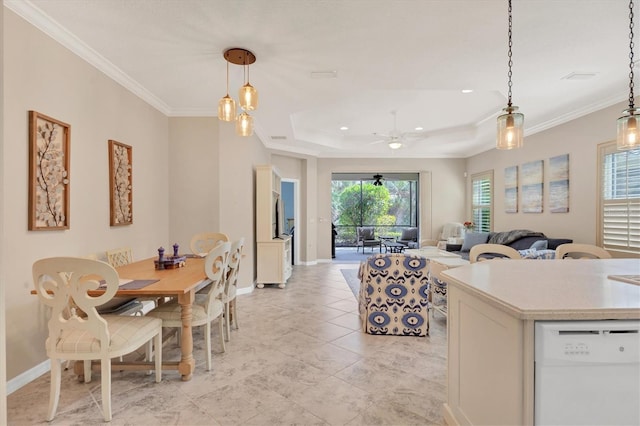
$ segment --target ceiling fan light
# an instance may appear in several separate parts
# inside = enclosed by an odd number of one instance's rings
[[[623,111],[623,115],[617,121],[617,148],[620,150],[626,150],[640,147],[640,130],[638,127],[638,119],[640,119],[638,108],[631,108]]]
[[[510,106],[503,109],[503,114],[497,118],[497,141],[496,148],[505,150],[517,148],[522,148],[524,131],[523,133],[524,115],[518,112],[518,106]]]
[[[402,143],[397,141],[393,141],[388,143],[389,148],[393,149],[394,150],[398,149],[402,147]]]
[[[219,102],[218,107],[218,118],[223,121],[229,122],[233,121],[236,117],[236,105],[234,101],[228,94],[222,98]]]
[[[236,133],[240,136],[249,136],[253,135],[254,128],[253,123],[253,118],[248,113],[244,112],[238,115],[236,122]]]
[[[243,110],[247,111],[251,111],[257,109],[258,103],[258,93],[256,89],[248,82],[239,89],[239,100],[240,106]]]

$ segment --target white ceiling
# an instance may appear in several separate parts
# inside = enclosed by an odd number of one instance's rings
[[[507,102],[507,0],[48,0],[4,0],[5,5],[80,55],[169,116],[217,116],[217,101],[225,94],[226,64],[222,54],[229,47],[245,47],[258,57],[250,69],[250,82],[259,90],[260,106],[253,114],[258,137],[270,148],[321,157],[467,157],[492,148],[495,143],[495,118]],[[513,102],[525,116],[525,136],[627,99],[629,78],[629,13],[627,0],[513,0]],[[417,126],[424,128],[419,137],[411,137],[402,149],[393,151],[384,143],[371,143],[393,130],[393,111],[397,111],[397,130],[412,133]],[[235,98],[244,78],[242,66],[230,65],[230,94]],[[336,71],[337,78],[313,78],[312,72]],[[572,73],[595,73],[591,79],[566,79]],[[474,93],[462,94],[462,89],[472,89]]]

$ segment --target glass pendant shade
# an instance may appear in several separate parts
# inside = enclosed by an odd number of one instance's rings
[[[220,100],[218,106],[218,118],[223,121],[231,122],[231,121],[235,120],[236,116],[236,105],[234,101],[228,94]]]
[[[251,111],[257,109],[258,103],[258,95],[257,90],[248,82],[240,88],[239,93],[239,101],[241,108],[247,111]]]
[[[507,149],[521,148],[523,145],[523,135],[524,115],[517,112],[518,107],[514,106],[503,108],[503,114],[498,117],[497,122],[497,140],[496,149]]]
[[[402,143],[400,142],[389,142],[388,144],[389,148],[393,149],[394,150],[398,149],[402,147]]]
[[[240,136],[249,136],[253,135],[253,119],[250,115],[243,111],[238,117],[236,121],[236,133]]]
[[[623,111],[623,115],[617,121],[617,148],[621,150],[640,148],[640,130],[638,126],[640,118],[639,112],[637,108],[631,108]]]

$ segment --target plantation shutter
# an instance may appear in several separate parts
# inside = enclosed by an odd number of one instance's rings
[[[472,220],[474,224],[474,231],[479,232],[490,232],[492,228],[491,222],[492,214],[492,190],[493,172],[483,172],[485,173],[477,174],[472,176]]]
[[[615,143],[608,143],[600,147],[601,177],[599,239],[598,244],[609,250],[640,253],[640,150],[617,151]]]

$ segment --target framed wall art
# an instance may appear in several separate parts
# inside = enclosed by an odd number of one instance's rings
[[[565,213],[569,212],[569,154],[556,156],[549,159],[549,208],[551,213]]]
[[[70,125],[35,111],[29,111],[29,175],[28,230],[60,230],[69,229],[70,223],[69,207],[70,203]]]
[[[541,213],[543,210],[543,160],[539,160],[526,163],[521,166],[522,192],[522,209],[523,213]]]
[[[132,208],[132,147],[128,145],[112,140],[108,140],[109,158],[110,203],[110,226],[128,225],[133,223]]]
[[[511,167],[505,168],[504,182],[505,192],[505,197],[504,201],[505,207],[505,213],[518,213],[518,166],[513,166]]]

